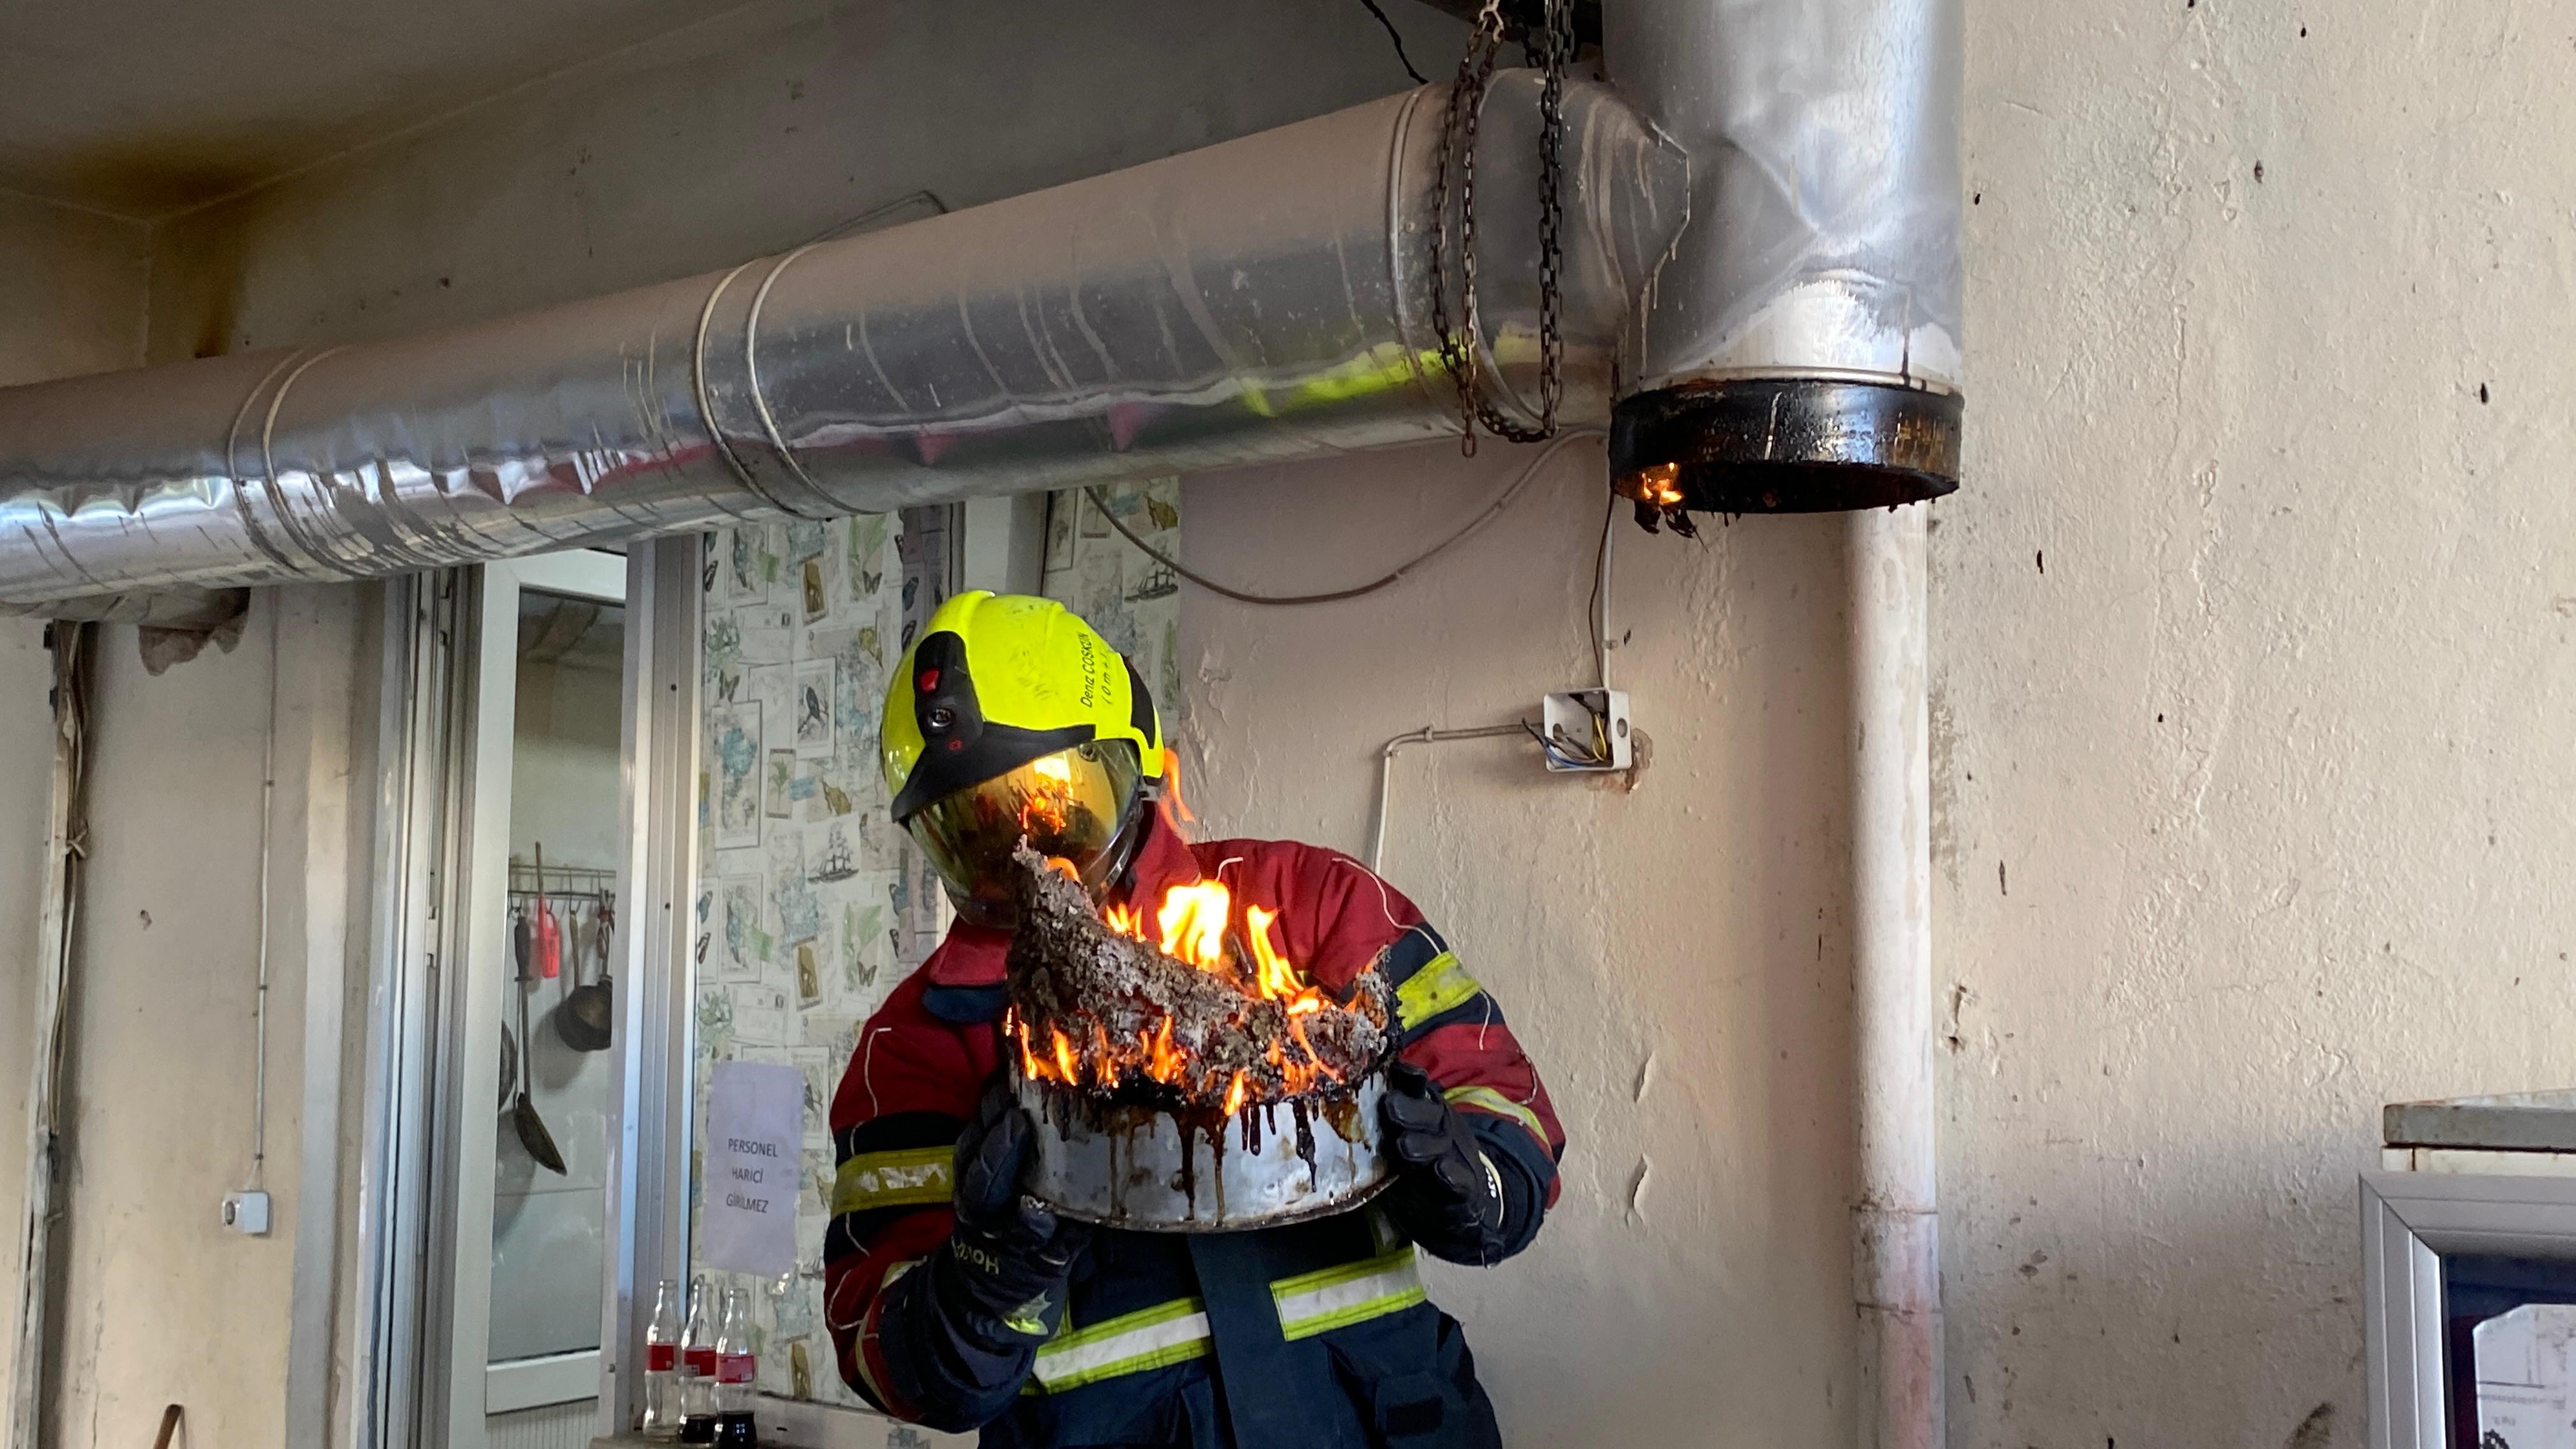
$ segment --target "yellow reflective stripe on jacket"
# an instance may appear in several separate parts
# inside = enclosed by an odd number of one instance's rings
[[[1442,952],[1396,987],[1399,1026],[1408,1031],[1476,997],[1482,990],[1481,984],[1465,969],[1454,952]]]
[[[1037,1350],[1030,1392],[1054,1393],[1209,1356],[1214,1342],[1203,1301],[1195,1297],[1175,1300],[1079,1329],[1067,1328]],[[1285,1340],[1296,1341],[1403,1310],[1427,1300],[1416,1268],[1415,1249],[1408,1243],[1377,1257],[1274,1281],[1271,1290]]]
[[[1284,1338],[1293,1342],[1398,1311],[1426,1301],[1416,1267],[1414,1248],[1409,1244],[1379,1257],[1276,1281],[1271,1286]]]
[[[1211,1354],[1213,1341],[1203,1302],[1195,1297],[1175,1300],[1076,1330],[1063,1332],[1037,1350],[1033,1375],[1045,1393],[1061,1392],[1114,1377],[1151,1370]]]
[[[831,1212],[833,1216],[883,1207],[948,1203],[952,1198],[953,1147],[940,1146],[859,1154],[842,1163],[837,1170]]]
[[[1510,1099],[1494,1089],[1482,1086],[1463,1086],[1444,1090],[1444,1099],[1451,1104],[1472,1106],[1512,1120],[1523,1126],[1544,1145],[1548,1141],[1542,1123],[1533,1109]]]

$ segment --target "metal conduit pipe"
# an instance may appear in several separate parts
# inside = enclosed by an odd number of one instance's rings
[[[1849,618],[1854,1054],[1856,1157],[1853,1243],[1861,1444],[1866,1449],[1939,1449],[1945,1437],[1945,1369],[1940,1287],[1930,890],[1927,571],[1928,505],[1858,511],[1846,521]]]
[[[0,606],[96,616],[99,597],[154,591],[368,578],[785,515],[812,518],[1453,437],[1459,412],[1428,322],[1430,213],[1447,88],[1435,86],[1105,176],[864,235],[819,242],[723,272],[422,336],[366,344],[270,351],[0,390]],[[1600,426],[1610,410],[1614,356],[1652,268],[1684,221],[1687,167],[1678,149],[1612,90],[1570,86],[1566,104],[1565,422]],[[1484,103],[1478,161],[1484,344],[1502,407],[1534,418],[1538,315],[1537,78],[1521,71],[1499,77]]]
[[[1963,0],[1603,0],[1603,50],[1612,80],[1692,155],[1691,222],[1656,281],[1613,421],[1612,469],[1623,490],[1650,507],[1739,513],[1841,510],[1918,501],[1950,492],[1958,485],[1961,319],[1959,112],[1963,72]]]

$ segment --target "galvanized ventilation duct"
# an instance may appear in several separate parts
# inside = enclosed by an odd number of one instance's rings
[[[1654,505],[1731,512],[1809,511],[1884,506],[1948,494],[1959,480],[1961,292],[1958,130],[1962,42],[1962,0],[1603,0],[1603,48],[1613,81],[1692,155],[1691,222],[1653,289],[1643,324],[1644,350],[1624,380],[1612,433],[1612,471],[1622,490]]]
[[[738,517],[835,515],[1395,444],[1454,434],[1458,411],[1427,322],[1429,217],[1446,90],[1434,87],[1053,190],[750,262],[730,271],[398,341],[253,354],[0,390],[0,606],[181,622],[207,590],[290,581],[358,579],[712,526]],[[1650,271],[1684,221],[1687,166],[1673,145],[1608,88],[1580,84],[1567,97],[1567,417],[1599,423],[1609,414],[1614,358]],[[1537,80],[1516,72],[1488,95],[1478,152],[1485,345],[1511,410],[1535,376]]]

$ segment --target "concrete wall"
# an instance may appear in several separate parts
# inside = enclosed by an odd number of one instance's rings
[[[2565,475],[2576,361],[2564,338],[2576,268],[2576,38],[2563,5],[2177,4],[1970,7],[1971,483],[1934,534],[1939,960],[1951,1009],[1944,1172],[1954,1445],[2355,1445],[2362,1419],[2354,1169],[2370,1159],[2382,1101],[2565,1084],[2576,777],[2576,496]]]

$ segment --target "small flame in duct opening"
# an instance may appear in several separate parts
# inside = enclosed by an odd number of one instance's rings
[[[1112,902],[1103,909],[1104,923],[1115,933],[1158,946],[1165,954],[1226,981],[1250,999],[1278,1004],[1286,1015],[1286,1031],[1266,1048],[1264,1080],[1294,1096],[1344,1079],[1323,1061],[1307,1035],[1307,1025],[1331,1003],[1282,952],[1274,935],[1279,911],[1247,903],[1238,922],[1230,889],[1220,881],[1206,880],[1171,887],[1152,905]],[[1176,1037],[1173,1019],[1166,1015],[1146,1029],[1114,1038],[1096,1021],[1070,1035],[1062,1026],[1033,1027],[1013,1009],[1004,1028],[1018,1048],[1021,1070],[1030,1079],[1106,1092],[1130,1083],[1152,1082],[1206,1101],[1222,1101],[1229,1113],[1241,1107],[1255,1088],[1249,1073],[1207,1067]]]
[[[1681,466],[1678,462],[1668,461],[1641,467],[1616,479],[1616,491],[1626,497],[1661,508],[1670,508],[1683,502],[1683,494],[1679,486]]]

